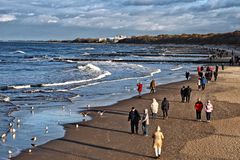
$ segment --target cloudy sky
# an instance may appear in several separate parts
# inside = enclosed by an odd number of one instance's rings
[[[60,39],[73,39],[77,37],[108,37],[118,34],[131,35],[157,34],[196,33],[221,32],[228,32],[240,29],[240,0],[0,0],[0,40],[25,39],[39,40]]]

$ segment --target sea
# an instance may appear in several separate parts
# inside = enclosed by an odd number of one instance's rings
[[[158,85],[184,80],[186,71],[193,73],[196,69],[196,64],[192,63],[184,63],[185,59],[194,61],[209,58],[205,53],[191,54],[191,52],[199,46],[158,45],[108,44],[85,44],[34,42],[23,41],[17,42],[12,41],[10,42],[0,42],[0,134],[7,137],[0,139],[0,160],[4,160],[9,158],[9,156],[16,156],[26,149],[32,148],[32,144],[36,145],[40,145],[52,140],[63,137],[65,133],[63,124],[80,122],[90,120],[89,116],[84,117],[79,113],[87,108],[85,107],[106,106],[116,103],[117,101],[137,96],[136,85],[139,82],[143,83],[143,93],[148,93],[150,81],[154,78]],[[159,62],[162,60],[176,60],[179,62]],[[31,140],[32,137],[37,137],[36,141]],[[148,60],[160,60],[152,62]],[[180,56],[171,56],[178,55],[181,52]]]

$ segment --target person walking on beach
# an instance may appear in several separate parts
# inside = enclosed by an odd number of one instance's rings
[[[199,76],[197,84],[198,85],[198,89],[200,92],[201,86],[201,78]]]
[[[214,74],[214,80],[216,81],[218,76],[218,72],[215,71]]]
[[[180,91],[182,101],[180,101],[184,103],[185,101],[186,93],[185,92],[185,88],[186,90],[185,86],[183,86]]]
[[[217,64],[215,67],[215,71],[218,72],[219,66]]]
[[[153,101],[150,107],[152,114],[153,119],[156,119],[157,117],[157,116],[159,105],[155,98],[153,98]]]
[[[169,103],[166,97],[165,96],[162,102],[161,107],[163,114],[163,119],[167,119],[168,117]]]
[[[149,122],[149,118],[148,109],[144,109],[144,113],[142,119],[142,126],[143,134],[144,136],[148,136],[148,130]]]
[[[201,80],[201,84],[202,90],[204,90],[207,82],[207,79],[204,77],[202,77]]]
[[[221,64],[222,67],[222,70],[224,70],[224,64],[222,62],[222,66]]]
[[[187,88],[185,90],[186,98],[186,102],[189,103],[190,101],[191,94],[192,90],[188,85]]]
[[[155,93],[156,85],[156,81],[153,79],[150,83],[150,93]]]
[[[163,132],[162,134],[161,129],[159,125],[156,129],[156,130],[152,137],[153,139],[153,146],[155,153],[156,158],[160,157],[161,153],[161,150],[164,137]]]
[[[211,114],[213,110],[213,106],[210,101],[209,99],[205,105],[205,109],[207,122],[210,122],[211,116]]]
[[[138,88],[137,89],[139,94],[139,98],[141,98],[141,94],[143,87],[143,85],[140,81],[137,85]]]
[[[196,103],[195,103],[196,117],[197,121],[201,121],[201,112],[203,107],[203,103],[201,101],[199,97]]]
[[[129,111],[128,121],[130,121],[131,129],[131,133],[134,134],[134,128],[136,132],[137,135],[138,133],[138,128],[139,122],[141,119],[141,117],[138,111],[133,107],[132,106],[130,113]]]
[[[190,74],[190,72],[186,71],[185,76],[187,80],[189,80]]]

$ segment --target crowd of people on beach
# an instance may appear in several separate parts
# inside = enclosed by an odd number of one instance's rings
[[[131,133],[134,134],[134,133],[139,134],[139,125],[140,121],[142,125],[142,132],[144,136],[149,136],[149,128],[150,120],[149,111],[150,109],[151,117],[154,120],[160,117],[164,119],[168,119],[168,113],[170,105],[166,97],[164,97],[162,101],[158,102],[154,97],[149,109],[147,108],[145,108],[142,115],[138,112],[136,108],[132,107],[129,113],[128,120],[130,123],[131,129]],[[217,81],[218,75],[219,67],[217,64],[215,67],[211,66],[198,66],[197,69],[198,74],[197,85],[198,90],[200,91],[205,89],[207,83],[212,80]],[[211,122],[211,117],[213,109],[213,106],[209,98],[204,104],[199,97],[194,105],[194,108],[196,112],[196,121],[202,121],[202,111],[204,110],[206,114],[206,122]],[[163,142],[164,137],[162,132],[160,126],[156,126],[156,131],[152,134],[153,142],[153,146],[156,158],[158,158],[161,154],[162,140]],[[181,101],[183,103],[190,103],[191,99],[192,89],[190,86],[184,86],[180,89]],[[153,79],[151,80],[149,89],[151,94],[156,93],[156,81]],[[141,98],[142,94],[143,85],[140,81],[137,85],[137,90],[139,94],[139,98]],[[191,78],[189,70],[185,74],[186,79],[188,80]],[[162,111],[162,116],[159,116],[159,107]],[[224,66],[222,66],[222,70],[224,70]]]

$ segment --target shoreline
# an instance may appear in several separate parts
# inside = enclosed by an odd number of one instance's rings
[[[172,93],[177,93],[178,96],[181,85],[188,84],[193,88],[193,92],[196,93],[195,76],[190,81],[186,81],[175,82],[158,86],[158,92],[152,95],[148,94],[144,94],[140,100],[137,96],[128,99],[119,101],[115,104],[109,106],[99,107],[94,107],[95,111],[90,113],[92,119],[88,121],[79,123],[79,128],[75,128],[76,123],[63,125],[66,131],[64,137],[59,139],[53,140],[45,144],[39,146],[34,149],[32,153],[27,153],[28,150],[24,150],[20,155],[12,159],[44,159],[48,158],[57,159],[64,159],[63,155],[67,159],[116,159],[120,158],[135,159],[150,159],[154,156],[151,146],[151,137],[144,138],[142,135],[138,136],[134,136],[130,134],[130,128],[127,122],[127,117],[130,106],[134,106],[141,114],[144,107],[145,108],[149,108],[153,97],[157,97],[158,102],[164,97],[162,91],[165,91],[170,99],[170,105],[175,103],[184,107],[188,104],[180,103],[180,95],[177,99]],[[165,152],[172,150],[167,148],[169,145],[163,147],[163,159],[172,159],[180,157],[184,159],[184,155],[180,155],[179,146],[181,146],[180,149],[188,142],[187,138],[195,140],[197,136],[204,137],[214,134],[214,126],[203,123],[200,124],[194,121],[194,112],[190,111],[187,115],[182,114],[182,110],[174,106],[170,108],[170,112],[169,120],[163,121],[160,116],[156,121],[150,120],[150,132],[151,134],[156,126],[159,122],[164,134],[170,130],[174,130],[169,124],[173,125],[181,131],[183,126],[190,125],[192,129],[196,127],[197,131],[201,132],[200,136],[196,131],[193,131],[194,135],[185,134],[188,136],[181,135],[184,140],[184,145],[180,142],[176,142],[176,148],[172,147],[175,152],[177,147],[178,152],[172,155]],[[239,109],[234,108],[235,112],[230,111],[234,116],[227,115],[218,117],[214,115],[214,120],[223,118],[224,119],[232,117],[239,117]],[[130,142],[129,140],[137,140],[136,148],[132,145],[129,146],[124,143],[119,145],[119,141],[124,140]],[[99,110],[104,110],[107,112],[101,117],[95,112]],[[209,133],[201,133],[202,126],[203,127],[208,129]],[[147,148],[140,146],[147,143],[150,143]],[[205,100],[205,97],[210,95],[204,95],[201,91],[200,94]],[[167,135],[165,135],[167,141],[172,142]],[[113,156],[115,157],[110,157],[104,154],[106,152]],[[210,82],[215,86],[218,82]],[[196,97],[191,102],[191,106],[195,101]],[[211,84],[206,87],[211,89]],[[180,114],[185,117],[179,117],[178,114]],[[182,120],[185,124],[184,125],[180,123]],[[181,126],[180,129],[175,123]],[[58,155],[54,155],[57,151]],[[169,135],[174,140],[175,138]],[[87,135],[94,135],[92,137]],[[119,140],[117,137],[120,135]]]

